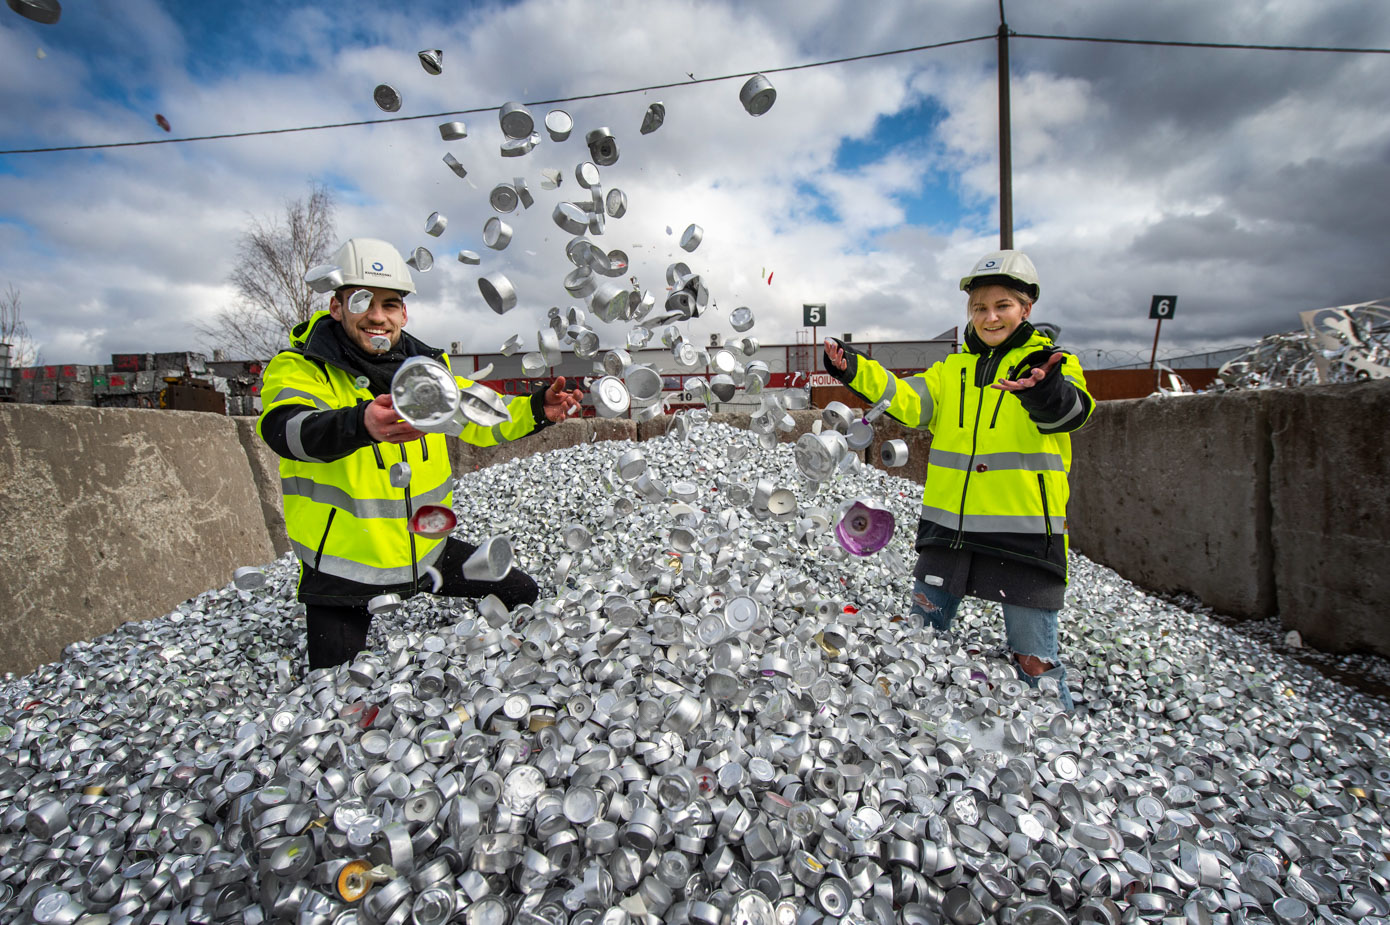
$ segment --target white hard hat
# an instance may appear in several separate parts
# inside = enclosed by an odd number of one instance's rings
[[[1012,281],[1017,289],[1027,294],[1035,301],[1040,297],[1040,285],[1036,268],[1025,253],[1015,250],[1002,250],[989,253],[979,259],[970,273],[961,279],[960,286],[961,291],[969,291],[979,285],[997,284],[1008,285]]]
[[[344,243],[331,259],[331,263],[341,268],[343,286],[359,285],[392,289],[407,294],[415,292],[415,287],[408,267],[396,249],[389,243],[378,239],[366,238],[353,238]]]

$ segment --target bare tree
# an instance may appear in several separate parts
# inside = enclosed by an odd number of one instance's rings
[[[238,261],[228,279],[237,290],[237,305],[219,312],[211,324],[196,327],[211,348],[224,350],[231,356],[243,359],[267,359],[286,347],[290,329],[313,314],[323,300],[303,282],[307,270],[326,261],[336,237],[333,194],[323,185],[314,184],[308,197],[286,202],[284,216],[265,219],[251,215],[238,243]]]
[[[13,368],[18,368],[37,365],[42,362],[41,352],[38,346],[29,336],[22,314],[21,293],[11,284],[7,284],[6,290],[0,297],[0,343],[9,343],[9,365]]]

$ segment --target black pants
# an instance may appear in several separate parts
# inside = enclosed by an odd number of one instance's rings
[[[307,647],[310,670],[333,667],[348,661],[364,648],[372,619],[364,604],[327,604],[306,602]],[[532,604],[539,598],[539,587],[529,575],[515,567],[499,582],[469,580],[463,575],[462,565],[477,547],[451,537],[436,564],[443,578],[438,595],[478,599],[494,593],[510,610],[522,604]],[[415,593],[409,587],[380,588],[377,593],[399,592],[403,599]],[[427,588],[432,587],[429,577],[422,580]]]

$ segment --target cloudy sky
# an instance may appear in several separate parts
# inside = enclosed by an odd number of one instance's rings
[[[513,332],[533,337],[551,305],[566,306],[564,234],[550,219],[556,202],[582,194],[574,179],[586,129],[610,126],[622,153],[601,181],[626,192],[630,210],[597,241],[628,252],[639,283],[664,297],[666,265],[680,258],[705,277],[718,308],[690,325],[695,333],[726,332],[733,307],[751,306],[762,343],[795,342],[804,302],[826,303],[831,332],[878,340],[930,337],[964,319],[958,278],[999,241],[995,42],[989,41],[770,74],[778,101],[763,117],[748,116],[737,99],[742,79],[693,81],[994,34],[997,0],[904,0],[900,2],[667,0],[472,2],[198,3],[152,0],[66,0],[60,23],[48,27],[0,10],[0,150],[137,141],[386,118],[371,97],[379,82],[398,88],[406,117],[676,84],[663,89],[532,107],[538,124],[557,105],[575,117],[574,136],[507,159],[495,110],[465,115],[469,138],[443,143],[436,118],[310,132],[87,151],[0,155],[0,286],[20,290],[26,321],[47,362],[108,362],[110,353],[208,348],[193,326],[236,304],[228,282],[238,238],[251,217],[272,218],[319,182],[338,197],[338,236],[382,236],[404,251],[426,244],[438,259],[411,300],[411,330],[429,342],[492,351]],[[1236,345],[1298,326],[1297,311],[1390,295],[1383,228],[1390,179],[1389,56],[1123,46],[1017,37],[1011,41],[1015,242],[1037,262],[1044,290],[1035,317],[1061,325],[1063,342],[1090,362],[1147,359],[1154,329],[1147,312],[1152,293],[1178,294],[1177,318],[1164,325],[1160,357]],[[1008,25],[1018,33],[1289,45],[1390,47],[1390,4],[1345,0],[1011,1]],[[492,185],[522,175],[537,204],[507,219],[516,231],[508,249],[491,252],[480,240]],[[519,291],[520,307],[499,318],[481,302],[477,278],[504,272]],[[668,112],[660,131],[639,135],[643,112],[659,99]],[[705,240],[692,255],[678,249],[683,228],[701,224]],[[443,75],[426,74],[415,53],[443,49]],[[450,220],[441,239],[423,234],[432,211]],[[540,190],[542,168],[564,171],[559,190]],[[470,170],[459,180],[440,160],[449,151]],[[461,248],[484,255],[481,268],[454,261]]]

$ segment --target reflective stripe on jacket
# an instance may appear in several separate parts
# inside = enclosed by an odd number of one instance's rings
[[[442,553],[444,540],[423,538],[407,529],[410,516],[424,504],[451,506],[453,477],[444,434],[431,434],[406,444],[373,443],[331,461],[317,460],[305,453],[297,435],[304,420],[314,412],[355,407],[374,398],[370,389],[358,386],[356,374],[297,350],[311,338],[313,326],[328,313],[322,311],[292,335],[292,349],[278,354],[265,369],[262,390],[263,411],[257,433],[269,412],[291,406],[305,409],[291,418],[284,432],[292,458],[281,456],[279,464],[287,532],[294,551],[304,563],[325,574],[366,585],[383,586],[419,580],[419,573]],[[468,424],[460,437],[467,442],[484,448],[523,437],[537,429],[530,396],[517,396],[507,404],[513,420],[492,428]],[[411,474],[408,489],[390,485],[390,467],[397,462],[409,463]],[[466,378],[455,376],[461,388],[473,384]]]
[[[870,402],[888,401],[886,413],[909,427],[930,429],[932,438],[916,545],[918,549],[933,546],[978,550],[1033,564],[1066,576],[1068,479],[1071,457],[1070,432],[1084,424],[1094,408],[1079,361],[1068,353],[1056,371],[1072,388],[1048,390],[1059,400],[1045,421],[1036,421],[1016,393],[989,388],[992,383],[1015,378],[1035,364],[1038,351],[1054,352],[1052,342],[1029,327],[993,351],[969,336],[967,352],[954,354],[921,373],[900,379],[870,358],[857,354],[849,387]]]

